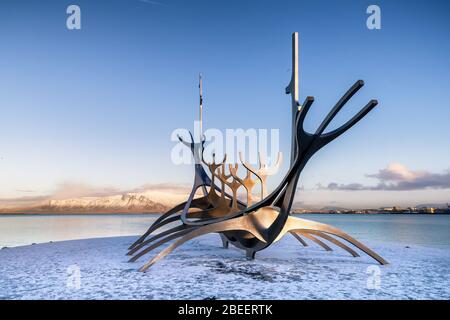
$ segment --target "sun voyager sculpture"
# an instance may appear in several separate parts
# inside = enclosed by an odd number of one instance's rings
[[[179,204],[159,217],[140,238],[131,245],[128,252],[131,257],[130,262],[135,261],[151,251],[168,242],[172,242],[138,270],[144,271],[189,240],[210,233],[218,233],[222,239],[223,247],[227,248],[231,244],[245,251],[248,258],[253,259],[256,252],[265,249],[288,233],[295,237],[304,246],[308,246],[303,238],[309,239],[329,251],[333,250],[325,242],[329,242],[343,249],[355,257],[360,256],[354,249],[359,249],[383,265],[389,263],[373,251],[341,230],[329,225],[296,217],[291,214],[291,209],[300,174],[308,161],[316,152],[348,130],[360,120],[378,104],[377,100],[372,100],[347,122],[337,129],[324,133],[325,129],[348,101],[365,83],[359,79],[342,97],[331,110],[314,133],[305,132],[303,125],[305,118],[314,101],[314,97],[308,96],[303,104],[299,104],[298,79],[298,33],[292,33],[292,75],[290,83],[286,89],[286,94],[291,94],[292,108],[292,134],[290,167],[280,184],[268,195],[266,184],[267,177],[275,173],[281,162],[281,153],[274,165],[268,166],[264,158],[260,155],[259,168],[254,167],[239,157],[247,173],[244,178],[238,176],[238,164],[225,166],[225,159],[216,164],[214,154],[212,163],[207,163],[203,157],[205,138],[196,143],[191,133],[191,143],[179,137],[180,141],[191,149],[195,162],[195,174],[193,188],[186,202]],[[257,182],[260,182],[261,200],[254,202],[252,190]],[[237,192],[240,187],[244,188],[247,194],[246,202],[240,201],[237,196]],[[200,77],[200,124],[202,119],[202,86]],[[200,188],[204,196],[195,197]],[[168,230],[163,227],[169,224],[176,224]],[[210,176],[205,172],[205,167],[209,170]]]

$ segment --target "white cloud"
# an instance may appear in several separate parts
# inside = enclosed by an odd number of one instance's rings
[[[365,176],[377,179],[379,181],[377,185],[371,186],[363,185],[358,183],[340,184],[334,182],[330,183],[325,187],[319,185],[319,189],[338,190],[354,191],[363,190],[376,190],[399,191],[411,190],[432,189],[445,189],[450,188],[450,169],[443,173],[433,173],[425,171],[414,171],[399,163],[392,163],[385,168],[380,170],[374,174],[368,174]]]

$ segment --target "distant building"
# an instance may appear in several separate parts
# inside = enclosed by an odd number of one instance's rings
[[[434,214],[436,212],[436,208],[432,207],[423,207],[419,208],[418,212],[421,213]]]
[[[419,212],[418,208],[414,207],[408,207],[407,210],[408,213],[417,213]]]
[[[430,208],[426,208],[426,212],[429,213],[434,214],[435,212],[435,208],[431,207]]]

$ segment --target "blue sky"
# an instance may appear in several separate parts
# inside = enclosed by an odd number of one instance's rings
[[[197,76],[200,71],[204,76],[205,128],[280,128],[281,148],[288,159],[290,137],[290,98],[283,92],[290,79],[291,32],[298,31],[300,39],[300,101],[310,94],[316,99],[305,126],[312,131],[344,92],[359,78],[367,84],[351,101],[333,124],[333,128],[349,118],[372,98],[379,99],[380,105],[353,129],[318,153],[305,168],[300,184],[305,188],[305,202],[342,205],[390,205],[421,201],[449,202],[447,174],[450,164],[450,104],[450,81],[449,2],[443,1],[197,1],[168,0],[148,1],[19,1],[5,0],[0,3],[0,31],[2,42],[0,53],[0,199],[51,194],[63,183],[78,183],[102,188],[109,187],[127,191],[147,183],[189,184],[193,174],[191,166],[174,166],[170,160],[170,152],[174,145],[170,138],[171,131],[180,127],[190,128],[197,115]],[[75,3],[81,7],[82,30],[66,29],[66,7]],[[366,9],[372,3],[381,7],[382,30],[368,30]],[[414,183],[418,178],[421,183],[407,190],[369,187],[384,183],[398,184],[406,180]],[[423,177],[436,176],[442,182],[427,187]],[[399,167],[400,177],[389,179],[382,175],[384,169],[395,175]],[[345,187],[355,183],[361,186],[358,191]],[[286,169],[285,165],[280,175],[272,180],[276,183]],[[331,183],[339,187],[332,191],[327,186]]]

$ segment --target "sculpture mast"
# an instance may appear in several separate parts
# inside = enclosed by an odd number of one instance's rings
[[[202,129],[202,119],[203,103],[203,99],[202,80],[202,75],[200,72],[199,77],[199,141],[203,140],[202,139],[203,132]]]
[[[290,162],[291,166],[294,160],[294,156],[296,151],[295,135],[296,137],[295,126],[295,116],[298,110],[299,112],[301,108],[299,101],[299,90],[298,85],[299,87],[298,72],[298,58],[299,54],[298,49],[298,32],[294,32],[292,35],[292,74],[290,83],[286,89],[286,94],[291,94],[292,104],[292,125],[291,156]]]

